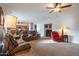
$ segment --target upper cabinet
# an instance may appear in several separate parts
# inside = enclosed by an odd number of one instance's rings
[[[29,23],[21,22],[17,22],[17,23],[16,27],[19,28],[21,28],[23,30],[29,30]]]

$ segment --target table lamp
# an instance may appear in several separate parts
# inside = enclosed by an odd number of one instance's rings
[[[69,28],[66,26],[61,26],[59,30],[61,34],[61,36],[68,35],[65,33],[69,32]]]

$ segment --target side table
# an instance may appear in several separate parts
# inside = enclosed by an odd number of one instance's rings
[[[68,42],[68,35],[64,35],[64,41],[67,42]]]

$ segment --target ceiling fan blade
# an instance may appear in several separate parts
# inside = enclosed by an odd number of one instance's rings
[[[64,6],[59,7],[61,8],[71,7],[73,5],[68,5]]]
[[[61,3],[57,3],[59,4],[55,7],[58,8],[61,6]]]
[[[48,9],[53,9],[53,7],[45,7]]]
[[[58,4],[59,3],[55,3],[55,7],[53,8],[56,8]]]
[[[48,13],[51,13],[55,10],[52,10]]]

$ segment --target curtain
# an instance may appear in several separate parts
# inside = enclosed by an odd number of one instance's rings
[[[0,8],[0,25],[2,25],[4,20],[3,16],[4,14],[1,6]]]
[[[3,36],[3,26],[4,28],[3,23],[4,25],[3,21],[4,23],[3,19],[4,21],[3,16],[4,15],[3,12],[2,7],[0,7],[0,42],[2,42]]]

